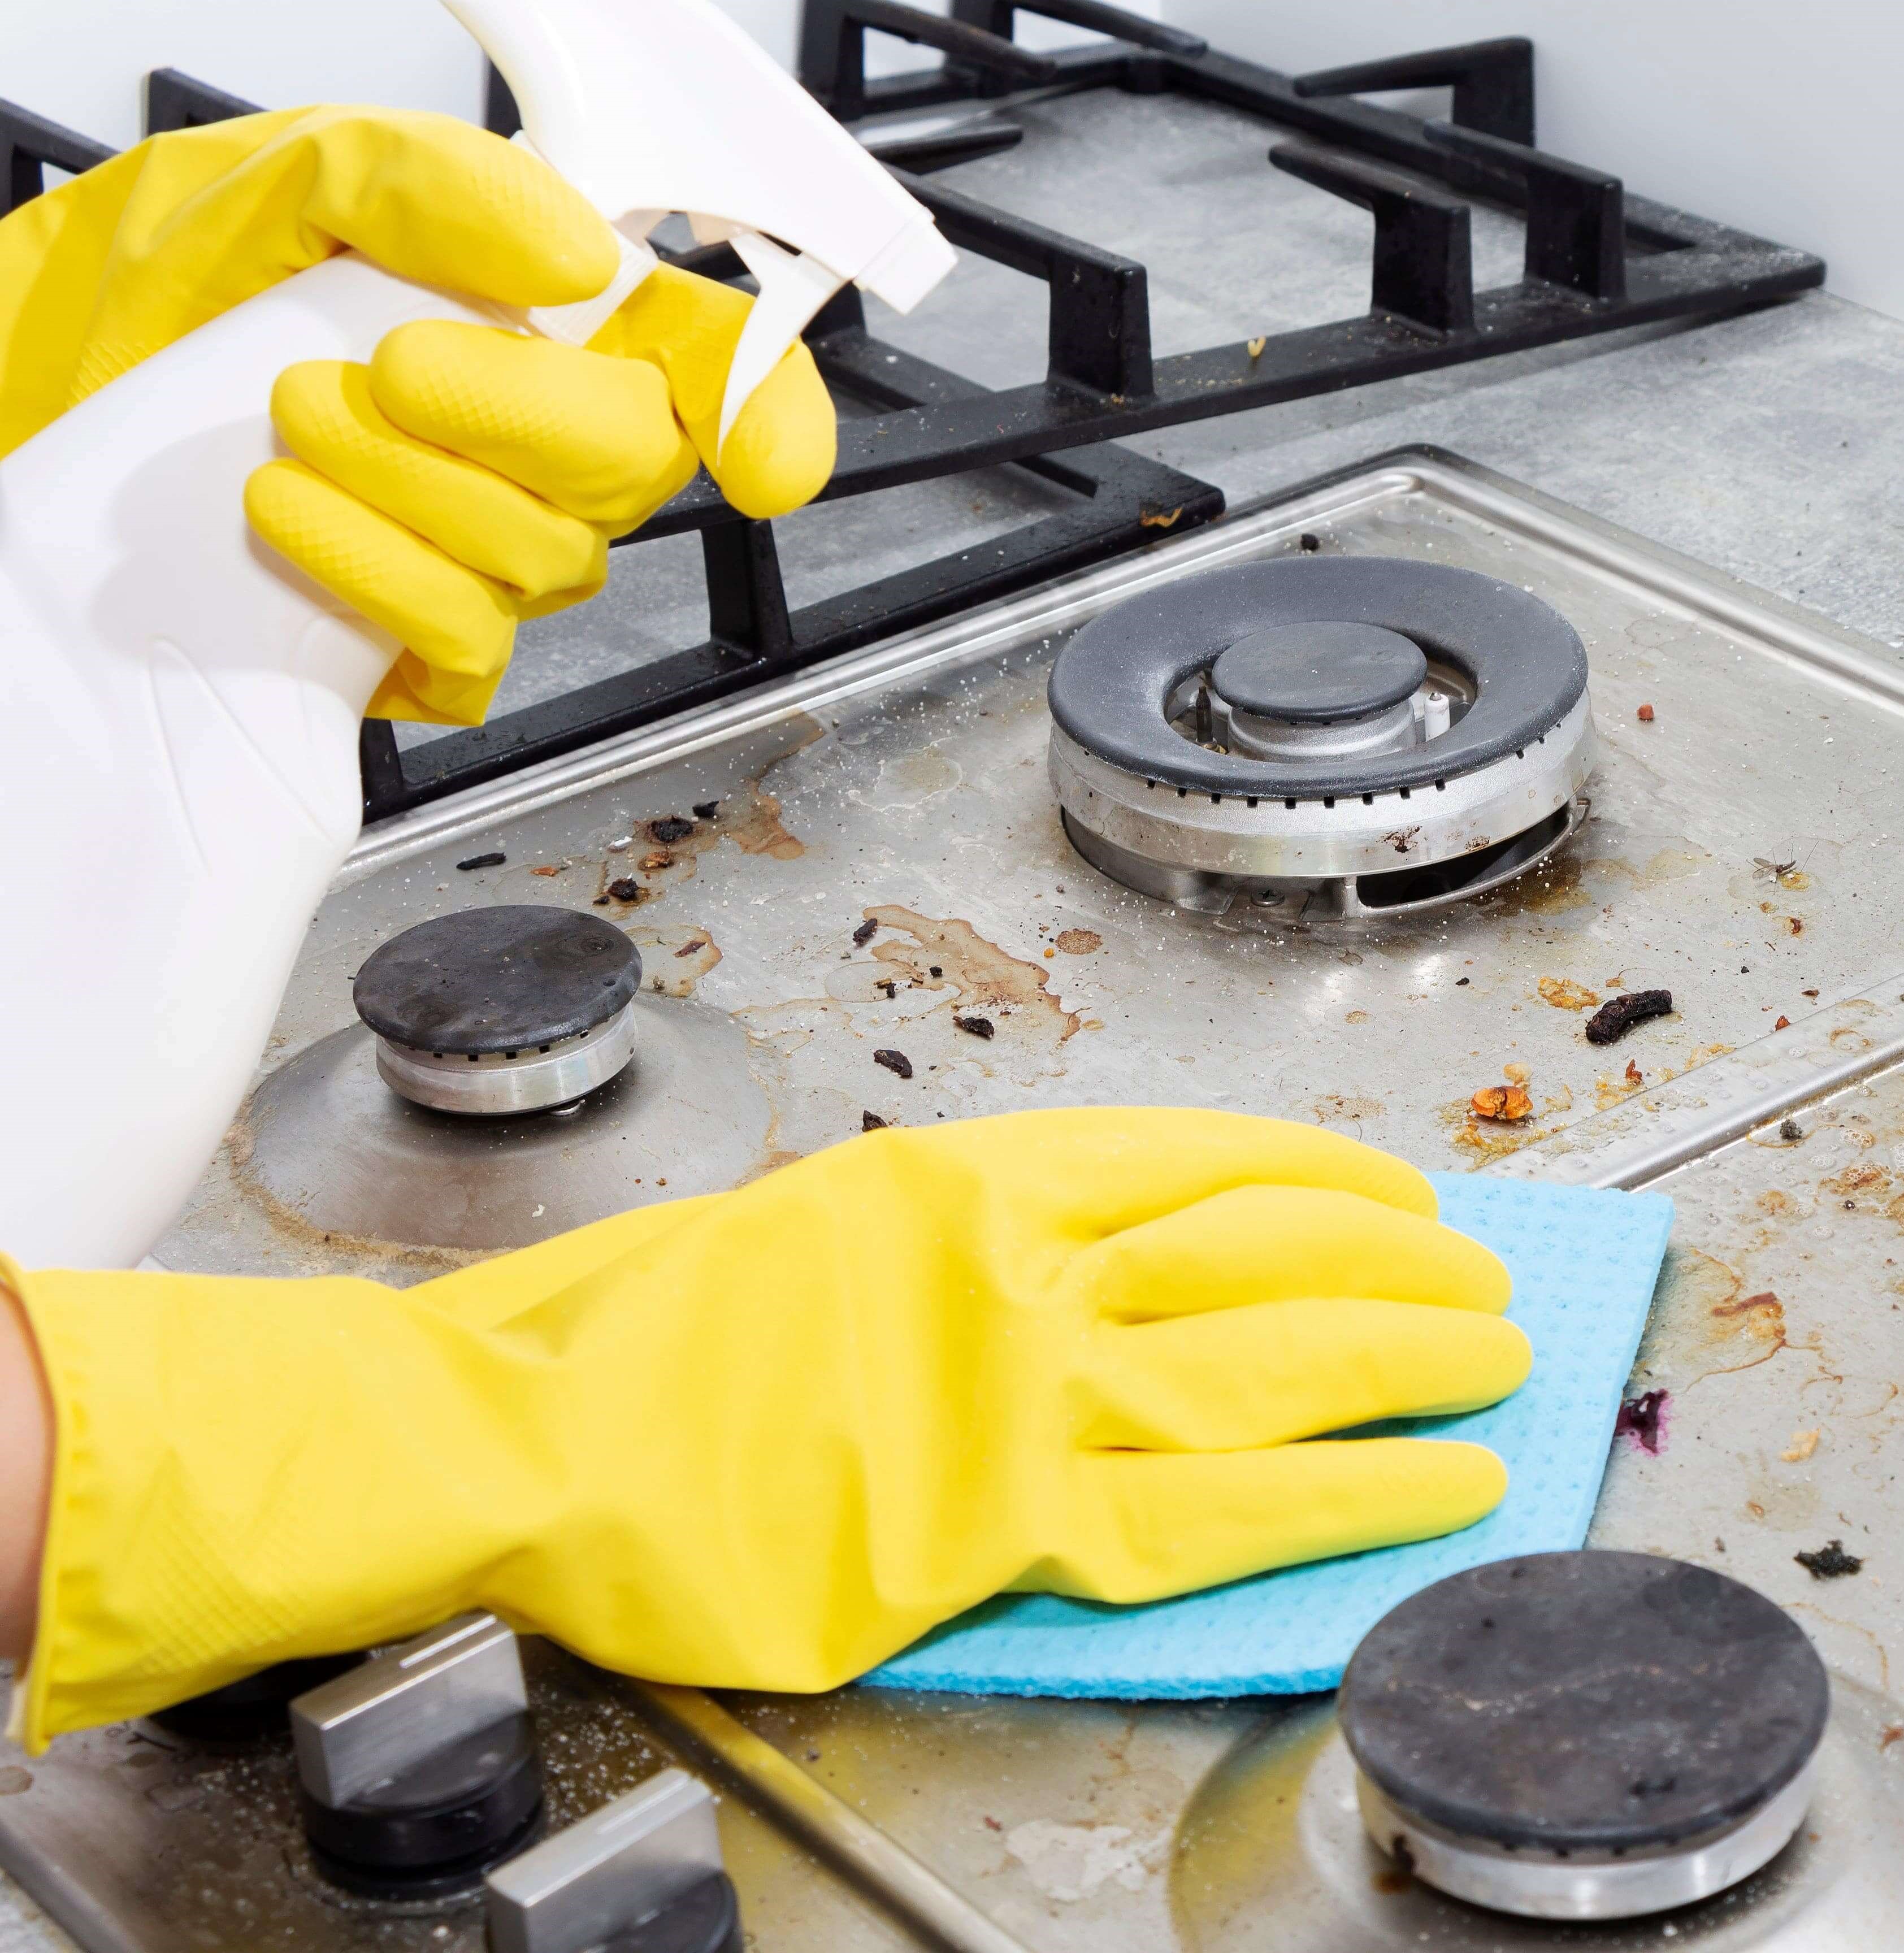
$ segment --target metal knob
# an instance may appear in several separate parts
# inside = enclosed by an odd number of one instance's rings
[[[474,1888],[488,1869],[532,1839],[542,1821],[541,1781],[516,1638],[490,1614],[462,1616],[296,1698],[290,1709],[304,1826],[319,1870],[345,1888],[377,1896],[420,1896]]]
[[[622,1953],[736,1953],[741,1944],[737,1904],[723,1869],[711,1794],[704,1784],[679,1769],[670,1769],[491,1873],[486,1880],[489,1936],[493,1953],[579,1953],[605,1945]]]

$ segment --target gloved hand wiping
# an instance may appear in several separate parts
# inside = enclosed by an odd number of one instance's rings
[[[1469,1443],[1327,1435],[1388,1416],[1476,1409],[1516,1389],[1531,1360],[1495,1257],[1435,1223],[1434,1193],[1411,1167],[1324,1130],[1225,1113],[1078,1108],[867,1135],[732,1192],[627,1216],[400,1293],[368,1282],[4,1271],[33,1324],[58,1432],[38,1625],[20,1719],[29,1742],[197,1694],[273,1660],[397,1638],[468,1607],[486,1607],[607,1666],[655,1679],[726,1686],[817,1690],[858,1674],[964,1608],[1008,1588],[1137,1602],[1329,1555],[1435,1536],[1479,1519],[1505,1489],[1499,1459]]]

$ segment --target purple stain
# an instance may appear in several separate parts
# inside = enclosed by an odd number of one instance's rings
[[[1622,1402],[1617,1418],[1614,1435],[1630,1437],[1639,1448],[1651,1455],[1658,1455],[1666,1431],[1665,1412],[1670,1401],[1669,1393],[1664,1389],[1651,1390]]]

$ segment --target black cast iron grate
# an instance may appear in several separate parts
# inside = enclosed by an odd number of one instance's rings
[[[1109,443],[1150,430],[1670,318],[1724,315],[1821,284],[1818,258],[1624,193],[1618,179],[1535,149],[1532,43],[1504,38],[1294,77],[1218,52],[1197,37],[1093,0],[952,0],[949,17],[886,0],[805,0],[800,78],[840,119],[949,106],[1008,112],[1015,90],[1178,92],[1230,107],[1303,139],[1270,148],[1272,165],[1369,209],[1375,218],[1371,308],[1362,316],[1157,359],[1152,356],[1146,268],[920,177],[1018,140],[1002,113],[978,113],[965,127],[874,147],[958,246],[1043,279],[1049,291],[1049,358],[1042,382],[990,390],[873,338],[851,287],[817,317],[806,336],[830,384],[877,411],[843,422],[830,500],[983,467],[1015,464],[1074,494],[1074,503],[1011,533],[796,610],[787,605],[771,525],[739,517],[704,474],[629,542],[698,530],[705,556],[710,634],[701,644],[403,751],[387,723],[367,723],[362,741],[366,819],[384,817],[1100,560],[1220,515],[1224,498],[1212,485]],[[41,192],[44,166],[80,171],[114,152],[20,108],[0,102],[0,173],[9,209]],[[1523,277],[1513,285],[1475,290],[1469,224],[1475,202],[1519,215],[1527,227]],[[146,128],[153,133],[249,112],[252,105],[168,69],[147,77]],[[943,67],[869,80],[864,49],[872,30],[941,51]],[[1012,39],[1019,11],[1101,31],[1112,40],[1048,55]],[[1427,86],[1452,89],[1451,119],[1435,121],[1356,99],[1360,93]],[[684,253],[677,261],[717,277],[745,275],[726,246]],[[519,126],[508,89],[491,71],[488,121],[503,134]]]

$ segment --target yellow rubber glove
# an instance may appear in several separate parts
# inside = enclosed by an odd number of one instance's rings
[[[717,401],[751,300],[714,282],[667,270],[654,274],[586,352],[463,324],[423,323],[390,334],[369,367],[312,362],[289,369],[273,394],[273,419],[293,456],[254,475],[245,499],[253,525],[271,546],[406,646],[370,707],[372,715],[462,723],[479,722],[510,656],[516,623],[593,595],[605,579],[607,541],[639,525],[714,456],[707,396]],[[352,247],[400,274],[513,307],[567,303],[599,291],[618,262],[610,229],[584,201],[525,150],[449,117],[377,109],[323,108],[257,115],[152,138],[0,221],[0,456],[118,375],[231,306],[327,256]],[[832,404],[804,346],[795,347],[743,410],[714,472],[735,506],[757,517],[783,513],[817,493],[833,466]]]
[[[1319,1435],[1385,1416],[1477,1407],[1516,1388],[1530,1362],[1498,1260],[1435,1222],[1433,1193],[1410,1167],[1323,1130],[1228,1114],[1069,1109],[867,1135],[732,1192],[597,1227],[400,1293],[355,1280],[274,1281],[0,1270],[24,1302],[49,1376],[58,1433],[37,1637],[17,1719],[28,1743],[186,1698],[272,1660],[396,1638],[467,1607],[488,1607],[610,1666],[668,1681],[809,1691],[847,1679],[970,1605],[1005,1588],[1143,1601],[1291,1563],[1441,1534],[1479,1519],[1505,1489],[1500,1461],[1470,1444]]]

